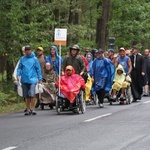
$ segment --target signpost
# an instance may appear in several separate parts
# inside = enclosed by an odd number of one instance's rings
[[[61,56],[61,45],[62,45],[66,46],[67,40],[67,29],[56,28],[55,31],[54,39],[54,43],[55,45],[59,45],[59,56]],[[61,60],[59,60],[59,96],[60,94],[60,83],[61,69]]]
[[[62,45],[66,46],[67,36],[67,29],[56,28],[55,30],[54,43],[56,45]]]

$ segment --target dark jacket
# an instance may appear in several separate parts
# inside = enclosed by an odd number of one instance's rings
[[[71,56],[66,57],[63,62],[63,71],[65,71],[66,66],[70,65],[75,69],[75,73],[78,74],[79,74],[83,71],[84,73],[86,69],[85,66],[85,65],[81,56],[79,55],[73,56],[69,55]]]

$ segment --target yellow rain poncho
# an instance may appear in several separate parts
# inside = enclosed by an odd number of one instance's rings
[[[92,85],[92,79],[89,74],[88,77],[86,84],[85,93],[85,99],[87,102],[90,98]]]
[[[126,76],[126,75],[122,66],[122,65],[119,64],[117,68],[116,69],[114,81],[114,84],[112,85],[112,89],[114,89],[118,91],[122,88],[128,88],[126,87],[130,86],[131,79],[130,76]],[[122,74],[118,74],[118,70],[121,70],[122,72]]]

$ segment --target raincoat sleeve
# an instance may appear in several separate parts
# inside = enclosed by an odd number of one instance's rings
[[[35,59],[35,66],[37,74],[37,76],[38,80],[42,82],[42,74],[41,76],[42,73],[40,65],[38,59]]]
[[[62,65],[62,71],[65,71],[65,69],[67,65],[67,63],[68,57],[67,57],[63,60]]]
[[[22,58],[21,58],[18,64],[16,77],[22,76],[21,75],[21,74],[22,70],[21,72],[22,66]]]
[[[81,72],[85,72],[86,71],[86,67],[84,62],[82,58],[80,59],[78,60],[80,60]]]
[[[106,58],[104,58],[105,63],[108,75],[107,78],[106,84],[105,91],[108,92],[110,91],[112,86],[115,74],[115,67],[113,63],[111,62],[112,61]]]
[[[49,62],[50,64],[51,62],[51,60],[50,55],[45,58],[45,63]]]

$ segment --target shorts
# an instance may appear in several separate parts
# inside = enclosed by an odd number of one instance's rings
[[[149,85],[149,81],[148,76],[146,73],[144,77],[143,75],[143,86],[148,85]]]
[[[35,88],[36,84],[30,84],[22,83],[23,97],[26,98],[31,98],[35,97]]]

